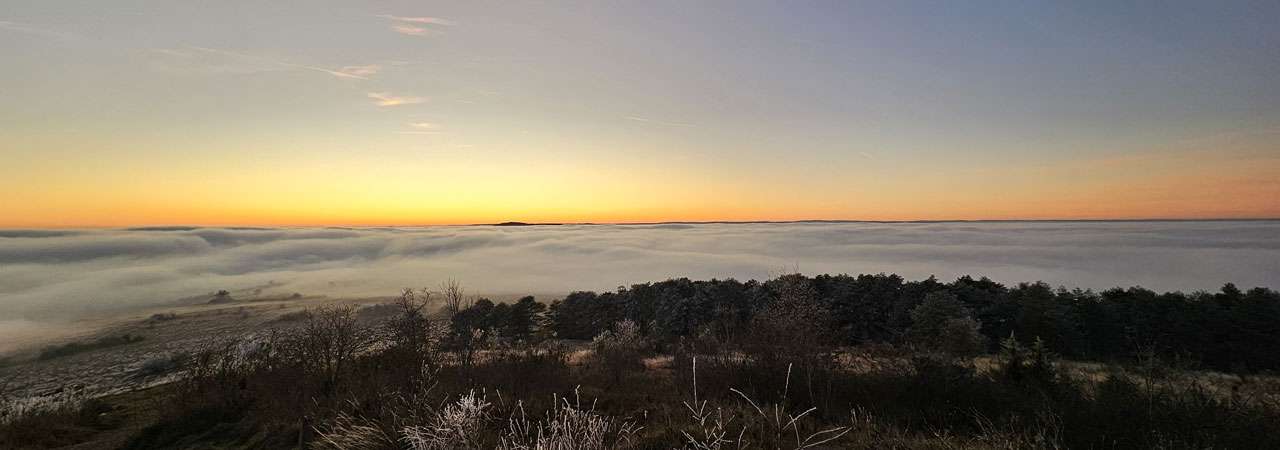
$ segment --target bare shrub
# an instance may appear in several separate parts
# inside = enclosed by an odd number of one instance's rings
[[[410,391],[418,391],[426,389],[428,380],[440,369],[440,345],[446,331],[445,327],[434,325],[427,315],[426,310],[431,301],[431,293],[425,290],[419,291],[405,289],[402,294],[393,304],[397,311],[385,322],[387,347],[384,354],[388,356],[394,369],[402,373]]]
[[[451,316],[466,308],[467,306],[465,296],[465,292],[460,282],[451,278],[441,284],[441,293],[444,305],[444,311]]]
[[[416,291],[406,288],[393,304],[395,309],[395,314],[390,317],[386,323],[391,344],[420,355],[430,355],[436,350],[442,330],[438,330],[433,326],[425,311],[431,300],[432,294],[427,291]]]
[[[448,338],[448,347],[456,353],[462,366],[469,369],[475,362],[477,354],[493,347],[496,342],[492,327],[487,322],[487,310],[492,308],[493,304],[485,300],[452,316]]]
[[[347,305],[316,308],[297,335],[290,339],[289,343],[296,359],[308,374],[318,374],[323,381],[322,391],[331,392],[336,389],[357,354],[369,348],[375,337],[369,331],[358,324],[354,307]]]
[[[592,340],[592,348],[594,352],[594,358],[615,382],[619,382],[626,371],[643,369],[641,358],[649,342],[641,333],[640,328],[636,323],[630,320],[624,320],[614,324],[612,328],[601,333]]]
[[[252,378],[259,382],[264,382],[254,377],[264,369],[282,362],[276,352],[280,334],[271,333],[264,336],[218,340],[206,343],[192,353],[183,366],[185,376],[174,386],[177,396],[185,401],[172,404],[175,415],[187,411],[188,404],[227,410],[236,410],[255,400],[254,396],[244,388],[245,381]]]

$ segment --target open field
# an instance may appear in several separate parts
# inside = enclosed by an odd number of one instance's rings
[[[139,375],[141,367],[149,361],[160,360],[194,352],[213,340],[234,336],[242,336],[291,324],[278,321],[279,316],[336,301],[327,299],[306,298],[302,299],[215,305],[198,305],[158,309],[106,320],[98,320],[84,332],[71,336],[34,342],[7,355],[9,367],[0,368],[0,373],[9,378],[10,396],[51,396],[67,389],[83,390],[89,396],[113,394],[163,381]],[[44,360],[39,358],[40,349],[48,347],[124,335],[142,337],[140,341]],[[377,303],[377,299],[342,301],[353,304]]]
[[[349,305],[361,309],[361,319],[369,324],[384,318],[388,311],[370,307],[387,304],[393,297],[335,298],[316,296],[250,298],[226,303],[210,303],[203,296],[183,301],[187,304],[144,309],[119,316],[76,321],[73,325],[58,326],[58,330],[76,330],[72,332],[33,335],[19,342],[12,342],[7,350],[0,353],[0,380],[7,380],[6,393],[9,397],[30,398],[37,402],[59,396],[69,390],[77,391],[80,396],[92,397],[115,394],[170,381],[168,377],[148,375],[143,368],[149,362],[169,360],[196,352],[212,343],[232,338],[241,338],[296,326],[306,317],[302,313],[314,308],[337,305]],[[58,347],[92,342],[102,339],[116,339],[122,336],[137,337],[136,341],[78,352],[53,358],[41,358],[42,352]]]

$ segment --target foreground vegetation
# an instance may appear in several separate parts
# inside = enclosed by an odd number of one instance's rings
[[[438,292],[406,291],[395,304],[373,306],[386,319],[371,323],[353,306],[330,306],[289,317],[293,326],[217,341],[157,370],[181,372],[180,380],[150,391],[156,413],[114,444],[127,448],[491,448],[520,449],[689,448],[1280,448],[1280,384],[1264,374],[1276,361],[1260,350],[1276,344],[1278,294],[1261,288],[1242,293],[1230,286],[1218,294],[1151,294],[1138,288],[1093,294],[1026,283],[1009,289],[984,279],[906,282],[893,275],[803,277],[789,274],[766,282],[669,280],[601,294],[578,292],[548,307],[528,297],[506,305],[466,297],[456,283],[447,284]],[[112,398],[0,413],[0,448],[72,445],[121,425],[112,422]],[[1060,362],[1061,355],[1109,361],[1105,365]],[[1226,356],[1206,353],[1224,342],[1241,342]],[[1191,369],[1230,368],[1234,377]],[[1189,336],[1195,328],[1210,333],[1206,338]]]

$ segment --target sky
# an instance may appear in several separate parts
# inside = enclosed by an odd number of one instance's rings
[[[1280,217],[1280,3],[1274,1],[894,2],[668,2],[184,1],[0,0],[0,228],[168,225],[415,225],[501,222],[616,222],[837,219],[882,220]]]

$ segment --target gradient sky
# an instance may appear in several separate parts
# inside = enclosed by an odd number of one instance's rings
[[[180,224],[229,225],[427,224],[505,221],[594,221],[861,219],[880,220],[979,219],[1280,217],[1280,2],[728,2],[351,2],[0,0],[0,228]]]

